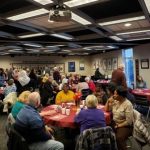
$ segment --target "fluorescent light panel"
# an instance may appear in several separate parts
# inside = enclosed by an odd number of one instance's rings
[[[51,36],[52,36],[64,39],[68,40],[72,40],[73,38],[74,37],[70,37],[66,35],[60,34],[51,34]]]
[[[140,31],[135,31],[127,32],[117,33],[117,35],[120,35],[133,34],[146,32],[150,32],[150,30],[138,30]]]
[[[139,17],[135,17],[123,19],[111,21],[99,23],[99,25],[103,26],[117,24],[127,22],[139,20],[141,20],[145,19],[145,16],[137,16]]]
[[[32,0],[43,5],[45,5],[53,3],[53,1],[49,0]]]
[[[64,3],[64,4],[70,7],[74,7],[86,4],[91,3],[99,0],[72,0],[70,1]]]
[[[39,36],[46,35],[42,33],[36,33],[34,34],[30,34],[26,35],[18,36],[20,38],[26,38]]]
[[[124,40],[116,36],[109,36],[109,38],[110,38],[117,41],[121,41]]]
[[[27,46],[36,47],[43,47],[41,45],[35,44],[26,43],[23,45]]]
[[[150,39],[150,37],[145,37],[147,38],[142,38],[132,39],[126,40],[129,41],[136,41],[143,40]]]
[[[145,4],[147,8],[149,13],[150,13],[150,0],[144,0],[145,2]]]
[[[88,25],[92,23],[83,18],[72,12],[72,19],[77,22],[84,25]]]
[[[49,11],[43,8],[42,9],[38,9],[33,11],[31,11],[17,15],[9,17],[7,19],[15,21],[28,18],[31,17],[32,17],[44,14],[49,13]]]

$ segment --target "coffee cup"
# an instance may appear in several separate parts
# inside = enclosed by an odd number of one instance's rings
[[[70,109],[66,109],[66,115],[68,115],[69,117],[70,113]]]
[[[66,108],[62,108],[62,114],[65,114],[66,112]]]

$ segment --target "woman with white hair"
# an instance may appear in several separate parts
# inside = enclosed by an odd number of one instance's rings
[[[98,101],[96,97],[97,96],[92,95],[88,95],[86,99],[86,103],[87,109],[83,109],[76,115],[75,119],[75,123],[79,124],[80,126],[80,132],[84,132],[83,131],[90,128],[105,127],[106,125],[104,113],[102,110],[98,109],[97,110]]]
[[[91,79],[90,77],[86,77],[85,80],[88,84],[89,88],[92,92],[95,92],[96,88],[94,83]]]

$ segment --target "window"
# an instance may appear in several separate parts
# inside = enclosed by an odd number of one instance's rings
[[[127,49],[122,50],[122,55],[125,66],[125,71],[127,83],[128,87],[132,88],[133,85],[132,85],[134,82],[134,70],[133,66],[134,68],[133,63],[133,49],[131,48]]]

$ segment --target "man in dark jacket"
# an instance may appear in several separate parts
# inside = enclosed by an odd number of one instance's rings
[[[52,130],[52,129],[44,125],[44,123],[41,117],[36,109],[40,104],[40,96],[38,92],[32,92],[29,96],[29,104],[27,105],[23,108],[21,110],[17,116],[17,118],[14,127],[25,139],[29,145],[30,150],[63,150],[64,148],[63,144],[57,141],[53,140],[53,138],[51,134]]]

